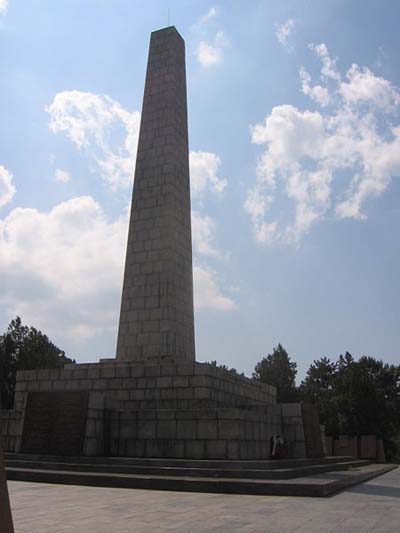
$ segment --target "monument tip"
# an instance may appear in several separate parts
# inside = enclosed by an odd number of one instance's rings
[[[170,25],[163,28],[161,28],[157,30],[152,31],[151,35],[163,33],[176,33],[179,37],[183,39],[183,38],[174,25]]]

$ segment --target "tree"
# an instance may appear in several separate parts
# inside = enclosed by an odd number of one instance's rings
[[[321,420],[326,426],[327,434],[335,436],[339,434],[359,435],[366,434],[373,434],[384,440],[387,453],[389,457],[395,458],[396,452],[396,441],[400,433],[400,366],[385,364],[380,360],[365,356],[355,361],[351,354],[346,351],[345,355],[340,355],[336,363],[324,358],[313,363],[308,370],[307,375],[300,388],[301,394],[305,400],[314,402],[319,405]]]
[[[295,379],[297,374],[297,363],[291,360],[286,351],[280,343],[273,350],[272,354],[269,354],[265,357],[255,366],[255,370],[253,374],[253,379],[275,386],[277,390],[277,402],[289,402],[297,400],[297,391],[295,383]]]
[[[335,398],[335,381],[337,369],[337,363],[331,362],[329,358],[323,357],[319,360],[314,360],[307,372],[306,377],[300,385],[300,395],[304,401],[314,403],[318,405],[321,422],[325,424],[327,434],[336,434],[338,430],[338,415]]]
[[[0,336],[0,407],[12,409],[15,389],[16,371],[21,370],[53,368],[61,368],[64,364],[75,361],[65,356],[64,352],[51,342],[47,336],[34,328],[23,325],[18,315],[9,325],[7,330],[4,334]]]

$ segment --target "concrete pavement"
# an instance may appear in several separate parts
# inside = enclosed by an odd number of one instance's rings
[[[307,498],[189,493],[128,489],[117,489],[76,486],[55,485],[13,481],[8,482],[16,533],[94,532],[99,533],[126,532],[144,533],[157,532],[254,532],[283,533],[288,532],[305,533],[320,532],[353,533],[360,532],[393,533],[400,530],[400,467],[391,472],[329,498]]]

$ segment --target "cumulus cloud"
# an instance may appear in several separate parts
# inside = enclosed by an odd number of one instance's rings
[[[330,101],[330,97],[329,92],[327,88],[320,85],[311,86],[311,76],[302,66],[299,72],[301,80],[301,89],[303,93],[319,104],[324,107],[328,105]]]
[[[114,333],[119,307],[128,224],[128,209],[116,219],[110,220],[105,214],[101,206],[90,196],[80,196],[59,204],[47,212],[29,208],[16,208],[0,222],[0,271],[3,284],[0,293],[0,300],[14,315],[19,314],[26,319],[61,336],[82,340],[106,331]],[[194,265],[195,309],[215,309],[223,311],[233,309],[235,305],[232,299],[224,295],[215,272],[206,266]],[[194,246],[200,253],[215,255],[211,235],[204,227],[197,231],[196,222],[194,234],[200,233]],[[210,218],[204,217],[205,224],[213,224]]]
[[[27,208],[16,208],[0,221],[0,278],[3,282],[3,288],[0,292],[0,301],[13,315],[18,314],[55,334],[81,340],[109,331],[114,333],[120,302],[120,295],[128,227],[128,208],[118,216],[110,219],[92,196],[80,196],[61,203],[46,212]],[[63,133],[102,172],[102,178],[115,188],[131,181],[136,151],[137,133],[140,117],[138,113],[130,113],[110,97],[75,91],[66,91],[57,94],[52,103],[47,109],[50,115],[50,126],[53,131]],[[197,309],[229,310],[235,306],[233,300],[226,296],[215,271],[203,263],[208,256],[218,260],[220,253],[215,244],[216,222],[202,210],[201,200],[208,194],[220,194],[227,185],[227,179],[219,177],[220,159],[215,153],[197,151],[190,155],[190,164],[193,177],[194,198],[193,229],[195,305]],[[0,205],[4,205],[11,200],[15,192],[10,172],[0,165]],[[66,171],[57,168],[54,179],[64,182],[71,178]],[[201,267],[196,266],[201,257],[203,262]]]
[[[140,121],[140,113],[128,111],[107,95],[99,95],[81,91],[74,90],[57,93],[52,103],[46,109],[50,116],[50,129],[55,133],[63,133],[82,151],[89,157],[93,171],[97,173],[114,189],[131,185],[133,179]]]
[[[277,29],[275,34],[278,41],[282,46],[286,47],[288,44],[288,40],[290,35],[293,31],[295,26],[295,22],[294,19],[290,18],[283,24],[279,27]]]
[[[223,294],[219,285],[216,272],[209,268],[197,265],[194,265],[194,294],[195,308],[199,310],[212,308],[213,309],[223,311],[230,311],[236,308],[235,302],[229,297]]]
[[[2,207],[9,203],[13,198],[16,191],[15,187],[12,182],[13,180],[13,176],[4,166],[0,165],[0,207]]]
[[[215,154],[210,152],[196,151],[191,151],[189,157],[190,165],[191,187],[192,197],[196,200],[202,197],[206,191],[210,191],[220,194],[225,190],[228,182],[226,178],[223,178],[218,175],[221,162],[220,158]]]
[[[316,45],[312,43],[309,46],[310,50],[314,51],[316,55],[320,58],[321,62],[322,62],[321,75],[327,79],[330,79],[338,81],[341,77],[337,69],[336,64],[336,59],[331,58],[328,50],[327,46],[323,43]]]
[[[192,210],[191,216],[192,228],[192,236],[194,252],[198,254],[208,255],[210,256],[219,257],[220,253],[214,244],[215,222],[210,216],[202,214],[196,210]]]
[[[316,222],[321,220],[330,212],[338,218],[365,219],[364,204],[367,199],[382,194],[388,187],[392,178],[400,175],[400,125],[393,125],[393,121],[398,115],[400,101],[399,92],[389,81],[374,75],[369,69],[352,65],[343,79],[325,44],[309,46],[322,62],[320,74],[321,85],[311,86],[311,77],[304,68],[300,70],[302,92],[321,107],[321,111],[301,110],[291,105],[275,106],[266,119],[250,129],[252,142],[264,148],[257,165],[257,182],[247,193],[245,207],[252,221],[256,240],[263,243],[280,242],[298,242]],[[294,202],[294,216],[292,221],[267,220],[272,205],[278,194],[282,194]],[[329,103],[331,112],[322,112]],[[336,184],[333,192],[334,179]]]
[[[7,10],[8,4],[8,0],[0,0],[0,15],[5,14],[5,13]]]
[[[208,67],[216,65],[222,62],[224,57],[224,50],[227,45],[227,39],[222,31],[218,31],[212,41],[208,42],[204,40],[201,40],[198,45],[196,51],[196,57],[199,62],[202,66]]]
[[[65,183],[69,181],[70,180],[70,176],[68,172],[61,169],[56,169],[54,177],[55,181]]]
[[[367,103],[371,103],[380,108],[388,112],[395,110],[400,103],[400,95],[398,90],[387,80],[381,77],[376,76],[367,67],[361,68],[357,64],[353,64],[347,73],[346,77],[348,81],[342,82],[339,89],[341,95],[344,101],[348,104]]]
[[[136,112],[130,112],[108,96],[74,90],[59,92],[54,98],[52,103],[46,109],[50,116],[49,126],[54,133],[63,133],[79,150],[84,152],[93,166],[93,170],[115,189],[120,186],[124,187],[131,184],[133,179],[140,122],[140,114]],[[220,159],[215,153],[199,151],[190,151],[190,166],[192,194],[194,198],[201,198],[207,190],[212,192],[221,193],[227,185],[227,178],[221,178],[218,174],[221,163]],[[56,170],[56,178],[60,181],[61,174]]]
[[[126,244],[127,226],[127,212],[113,221],[108,220],[99,204],[91,196],[82,196],[60,203],[48,212],[27,208],[15,208],[0,224],[0,270],[3,283],[0,299],[15,314],[21,314],[26,321],[34,320],[40,326],[46,326],[62,335],[74,337],[93,335],[115,325],[120,295],[123,265],[123,251]]]

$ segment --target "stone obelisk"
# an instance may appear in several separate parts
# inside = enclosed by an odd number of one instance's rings
[[[178,361],[191,361],[195,359],[190,195],[185,58],[185,43],[174,26],[151,33],[134,182],[117,345],[117,360],[140,361],[157,358],[174,359]]]

